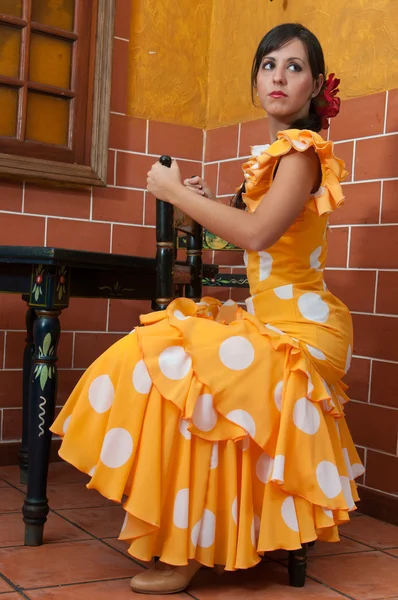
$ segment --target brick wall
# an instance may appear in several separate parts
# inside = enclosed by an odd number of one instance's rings
[[[336,142],[336,153],[346,160],[351,175],[345,186],[347,203],[333,216],[327,277],[330,288],[346,302],[353,313],[355,332],[354,360],[347,381],[353,401],[346,407],[351,429],[367,467],[366,487],[397,495],[397,451],[396,442],[398,406],[398,230],[398,95],[396,91],[343,102],[342,114],[332,123],[331,136]],[[196,129],[126,117],[127,103],[129,15],[125,12],[129,3],[119,0],[117,5],[109,160],[109,187],[102,189],[71,190],[38,186],[33,184],[0,182],[0,244],[43,245],[152,256],[155,248],[155,201],[145,190],[147,170],[160,154],[167,153],[179,159],[183,177],[202,172],[213,188],[228,201],[242,178],[241,165],[250,145],[268,142],[266,121],[246,123],[204,133]],[[61,317],[62,334],[59,349],[59,385],[58,406],[62,405],[85,368],[111,344],[137,324],[139,314],[150,310],[149,302],[138,302],[74,299]],[[21,408],[21,366],[24,343],[24,325],[25,305],[18,296],[0,295],[0,451],[20,438]],[[225,272],[242,271],[242,255],[237,252],[208,252],[204,260],[220,264]],[[203,290],[226,300],[228,290]],[[241,302],[248,292],[233,290],[233,298]]]

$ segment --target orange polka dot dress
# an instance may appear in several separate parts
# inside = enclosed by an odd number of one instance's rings
[[[318,192],[310,197],[301,215],[275,245],[262,252],[245,252],[251,294],[245,311],[230,300],[223,304],[207,296],[199,303],[183,298],[173,301],[166,310],[141,316],[141,325],[102,354],[83,375],[51,429],[63,438],[60,456],[91,477],[87,487],[96,489],[106,497],[123,504],[126,516],[119,537],[129,543],[129,553],[142,561],[158,555],[164,562],[182,566],[191,558],[209,566],[220,564],[231,570],[255,566],[263,552],[282,548],[292,550],[315,539],[338,541],[338,525],[348,520],[358,498],[354,479],[364,472],[345,421],[343,408],[348,399],[341,379],[349,367],[352,344],[352,326],[348,309],[328,291],[323,278],[327,249],[327,217],[343,200],[340,182],[345,175],[343,163],[333,155],[333,145],[311,131],[289,130],[278,134],[277,141],[269,146],[253,148],[253,156],[243,167],[246,178],[245,204],[253,213],[270,187],[279,158],[293,149],[301,153],[313,146],[322,165],[322,182]]]

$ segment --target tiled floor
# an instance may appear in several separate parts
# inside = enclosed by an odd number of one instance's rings
[[[21,598],[36,600],[130,600],[144,597],[130,592],[129,579],[144,568],[127,556],[126,545],[116,539],[124,517],[122,508],[104,499],[98,494],[85,488],[86,477],[64,463],[53,463],[50,467],[48,492],[51,510],[45,530],[45,544],[37,548],[23,547],[23,525],[20,511],[24,495],[24,487],[19,484],[17,467],[0,468],[0,600],[17,600]],[[355,515],[350,523],[341,528],[342,539],[339,544],[318,543],[310,552],[308,576],[305,588],[295,589],[287,586],[286,553],[281,551],[270,553],[259,566],[251,570],[225,574],[221,577],[211,570],[203,569],[198,573],[187,592],[174,597],[182,599],[195,598],[201,600],[235,600],[249,596],[253,600],[319,600],[323,599],[398,600],[398,528],[365,516]],[[152,598],[165,598],[170,596],[152,596]]]

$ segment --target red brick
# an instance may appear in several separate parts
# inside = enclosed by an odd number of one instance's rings
[[[72,369],[67,369],[65,370],[59,370],[58,375],[57,398],[56,403],[58,407],[64,405],[74,388],[78,381],[82,376],[84,374],[84,370]]]
[[[373,312],[376,274],[374,271],[346,270],[327,270],[325,273],[325,280],[331,292],[347,305],[350,310],[361,312]]]
[[[118,152],[116,162],[116,185],[119,186],[146,189],[147,183],[147,174],[156,160],[156,158],[145,155],[138,155],[122,152]]]
[[[27,303],[23,301],[20,295],[14,294],[0,294],[0,329],[25,329],[25,318],[27,310]]]
[[[396,435],[398,424],[398,412],[391,409],[372,405],[360,402],[349,402],[345,407],[348,425],[350,429],[354,442],[358,445],[390,453],[396,453]]]
[[[392,135],[362,140],[358,141],[356,147],[355,181],[398,177],[398,163],[396,155],[396,151],[398,140],[398,136]]]
[[[257,120],[244,123],[241,124],[241,130],[239,154],[241,156],[247,156],[251,154],[250,146],[270,144],[270,140],[268,122],[268,118],[261,118]]]
[[[344,161],[346,170],[348,171],[348,175],[344,181],[352,181],[353,161],[353,154],[354,142],[339,142],[334,145],[334,151],[336,156],[340,159]],[[358,178],[355,174],[356,181]]]
[[[145,194],[145,210],[144,225],[156,226],[156,200],[154,196],[150,192],[146,191]]]
[[[128,88],[129,77],[128,76],[129,46],[128,42],[122,40],[114,39],[112,76],[111,99],[111,110],[115,112],[126,114],[127,110]]]
[[[383,188],[383,199],[382,206],[381,223],[398,223],[398,180],[392,180],[390,181],[384,181]]]
[[[94,220],[101,220],[111,222],[122,222],[138,224],[142,224],[143,216],[143,208],[144,192],[142,191],[111,187],[101,188],[94,188],[93,195],[93,211],[92,216]]]
[[[22,368],[23,359],[23,355],[25,347],[25,340],[26,336],[25,332],[8,331],[6,341],[6,353],[5,368]],[[62,368],[71,368],[72,360],[73,333],[65,332],[61,334],[57,352],[58,356],[57,367]]]
[[[113,150],[108,150],[108,154],[107,178],[106,183],[108,185],[115,185],[115,158],[116,154]]]
[[[205,162],[211,162],[226,159],[235,158],[238,154],[238,143],[239,125],[233,125],[231,126],[223,127],[216,129],[207,131],[206,135],[206,139]]]
[[[109,252],[110,246],[110,224],[106,224],[83,221],[72,220],[54,219],[48,219],[47,242],[47,247],[51,246],[61,248],[66,248],[98,252]]]
[[[90,215],[90,197],[91,193],[89,189],[78,190],[64,189],[53,187],[47,187],[26,183],[25,192],[25,205],[24,212],[29,213],[77,218],[88,219]]]
[[[398,226],[383,226],[360,227],[352,227],[351,237],[349,266],[363,268],[398,268]]]
[[[204,179],[211,189],[215,197],[217,193],[218,177],[218,164],[210,164],[204,166]]]
[[[4,351],[3,353],[4,347],[4,332],[0,331],[0,370],[2,367],[3,363]]]
[[[147,300],[137,300],[133,301],[129,300],[121,300],[112,300],[110,304],[109,323],[109,330],[115,332],[123,332],[128,333],[138,325],[139,325],[139,315],[146,314],[152,312],[151,305],[151,301]]]
[[[223,302],[229,299],[230,295],[230,288],[225,288],[205,286],[202,289],[202,297],[209,296],[217,299]]]
[[[107,333],[76,333],[75,343],[74,364],[74,368],[86,368],[113,344],[123,337],[123,335]]]
[[[141,152],[145,153],[146,143],[146,120],[132,117],[115,114],[111,114],[110,119],[110,133],[109,146],[114,149]]]
[[[120,37],[126,39],[130,39],[130,30],[132,7],[132,3],[125,0],[116,0],[115,21],[115,28],[114,32],[116,37]]]
[[[230,251],[226,250],[214,251],[214,260],[215,264],[222,265],[239,265],[239,266],[244,264],[243,257],[243,251],[233,250]]]
[[[368,401],[370,370],[371,361],[368,359],[361,359],[353,357],[350,368],[348,373],[344,379],[345,383],[349,386],[348,395],[352,399],[364,402]]]
[[[357,224],[378,223],[379,219],[381,184],[380,182],[369,182],[367,183],[359,183],[343,185],[343,191],[345,195],[345,202],[339,209],[332,213],[330,220],[330,224]]]
[[[398,335],[398,319],[393,317],[387,317],[375,315],[367,315],[353,314],[354,332],[354,354],[361,356],[378,358],[384,360],[398,361],[398,347],[397,343]]]
[[[22,409],[3,409],[3,432],[2,441],[21,440],[22,430]]]
[[[9,245],[14,246],[19,245],[28,246],[26,245],[41,246],[44,244],[44,239],[45,219],[42,217],[33,217],[31,216],[0,213],[0,219],[1,241],[2,245]]]
[[[218,191],[218,195],[231,195],[231,198],[236,192],[236,188],[240,186],[244,180],[244,175],[242,169],[243,160],[239,158],[239,160],[224,162],[220,163]]]
[[[398,305],[397,301],[398,295],[398,272],[394,272],[386,271],[387,272],[379,271],[377,297],[376,312],[384,314],[398,314]]]
[[[398,132],[398,89],[388,91],[388,107],[387,111],[386,132],[389,133]]]
[[[22,407],[22,370],[14,371],[4,371],[0,370],[0,408],[5,408]],[[22,368],[22,358],[19,366]]]
[[[343,101],[339,115],[331,120],[330,139],[335,141],[340,140],[366,137],[383,133],[385,108],[386,92],[365,96]]]
[[[329,230],[328,239],[328,248],[327,267],[345,267],[347,263],[348,228],[340,227],[338,228],[333,228]]]
[[[366,486],[391,494],[398,495],[398,457],[384,454],[370,450],[368,450],[367,457]]]
[[[0,210],[16,212],[22,212],[22,183],[13,183],[5,181],[0,179]]]
[[[82,298],[71,298],[69,307],[63,311],[60,318],[62,331],[68,330],[73,331],[83,330],[84,331],[106,331],[107,309],[108,299]]]
[[[398,364],[378,361],[374,361],[372,367],[372,373],[371,394],[370,399],[371,403],[378,404],[398,408]]]
[[[143,227],[132,227],[120,225],[114,225],[113,230],[112,252],[115,254],[123,254],[150,257],[155,257],[156,251],[156,232],[155,228]]]
[[[174,158],[181,158],[193,160],[202,161],[203,151],[203,130],[192,127],[154,121],[149,121],[148,153],[159,156],[164,155],[169,155]]]

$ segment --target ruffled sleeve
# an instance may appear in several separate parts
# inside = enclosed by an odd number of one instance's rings
[[[318,191],[310,196],[307,205],[309,209],[315,212],[320,216],[333,211],[343,203],[344,199],[341,182],[347,175],[344,162],[334,155],[333,142],[323,140],[321,136],[313,131],[292,129],[279,132],[276,140],[273,144],[266,146],[258,146],[252,147],[252,156],[242,167],[246,182],[246,191],[242,196],[250,212],[254,212],[261,201],[271,186],[280,157],[288,153],[293,149],[299,152],[305,152],[308,148],[313,147],[319,158],[322,171],[322,180]]]

